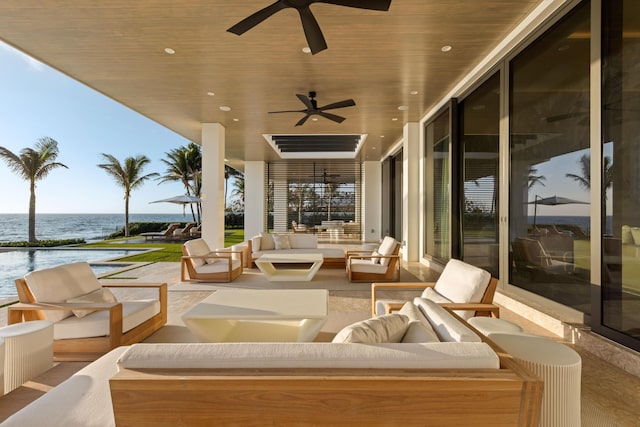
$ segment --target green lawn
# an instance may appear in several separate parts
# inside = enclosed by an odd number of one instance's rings
[[[106,247],[111,248],[149,248],[160,249],[154,251],[138,255],[128,256],[122,260],[134,262],[179,262],[182,255],[182,242],[172,242],[134,243],[120,243],[129,239],[121,239],[98,242],[84,245],[81,247],[104,248]],[[244,229],[225,230],[225,247],[239,243],[244,240]],[[140,237],[134,237],[131,239],[137,239]]]

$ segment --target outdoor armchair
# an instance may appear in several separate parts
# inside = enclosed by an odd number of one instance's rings
[[[182,250],[184,256],[181,259],[181,280],[201,281],[210,282],[231,282],[243,273],[242,251],[233,251],[229,249],[211,250],[209,246],[204,239],[199,238],[188,241],[183,245]]]
[[[379,299],[379,292],[393,290],[423,290],[421,297],[431,300],[445,307],[455,310],[458,315],[464,319],[476,316],[484,316],[499,317],[499,307],[493,304],[493,300],[497,286],[498,280],[484,270],[459,260],[450,259],[436,282],[407,282],[387,284],[379,283],[372,283],[371,294],[372,315],[377,316],[399,310],[406,301],[395,299]]]
[[[400,277],[400,262],[399,257],[400,243],[392,237],[386,236],[380,245],[377,250],[364,250],[346,251],[345,258],[346,269],[348,277],[351,282],[393,281],[398,281]]]
[[[101,284],[87,262],[76,262],[42,270],[34,271],[15,281],[20,303],[8,307],[8,323],[12,324],[34,320],[48,320],[53,323],[54,345],[54,356],[59,361],[79,360],[94,360],[101,355],[116,347],[136,343],[144,339],[163,326],[167,320],[167,283],[117,283]],[[157,292],[157,298],[119,301],[108,288],[150,288]]]

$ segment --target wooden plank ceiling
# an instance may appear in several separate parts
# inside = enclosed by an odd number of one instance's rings
[[[389,12],[371,11],[320,3],[310,6],[326,39],[329,48],[315,55],[302,53],[306,43],[299,17],[294,9],[284,9],[239,37],[225,30],[274,1],[270,0],[111,0],[97,3],[84,0],[1,0],[0,5],[0,39],[195,142],[200,142],[200,123],[221,122],[226,128],[226,156],[232,166],[242,169],[244,160],[278,160],[278,156],[262,135],[335,134],[368,135],[359,155],[359,160],[377,160],[401,138],[404,122],[417,121],[432,107],[542,0],[393,0]],[[341,124],[320,117],[295,128],[303,113],[267,114],[279,110],[299,110],[303,107],[296,95],[317,91],[318,106],[352,98],[357,105],[332,111],[346,118]],[[449,53],[440,50],[445,45],[453,46]],[[166,54],[165,48],[174,49],[175,55]],[[230,107],[231,111],[221,111],[222,106]]]

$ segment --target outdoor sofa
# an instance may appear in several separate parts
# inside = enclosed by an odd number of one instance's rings
[[[472,421],[476,425],[537,426],[541,406],[542,382],[451,311],[425,299],[418,299],[403,306],[400,312],[358,322],[341,330],[331,343],[224,343],[138,344],[113,350],[10,417],[1,426],[44,425],[102,426],[181,425],[466,425]]]
[[[313,253],[319,253],[323,255],[323,260],[322,268],[345,268],[345,253],[343,249],[339,248],[322,248],[318,247],[318,236],[315,234],[294,234],[262,233],[247,240],[248,249],[251,265],[262,255],[269,254],[290,254]]]

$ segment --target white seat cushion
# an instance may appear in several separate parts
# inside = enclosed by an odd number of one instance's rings
[[[459,303],[476,303],[480,302],[489,283],[491,276],[489,272],[459,260],[450,259],[437,281],[434,288],[437,293],[443,296],[452,302]]]
[[[66,339],[107,336],[109,332],[109,311],[103,310],[96,311],[82,318],[78,318],[74,316],[66,318],[54,324],[54,339]],[[136,301],[126,301],[122,302],[123,310],[123,333],[132,329],[160,312],[160,302],[157,300],[138,300]]]
[[[84,295],[101,288],[101,285],[90,266],[87,262],[77,262],[35,271],[26,274],[24,278],[38,303],[63,303],[70,299]],[[48,311],[44,310],[45,317],[50,321],[57,322],[72,315],[72,312],[67,310]]]
[[[349,262],[350,268],[352,272],[354,272],[384,274],[387,272],[387,266],[380,264],[374,263],[369,259],[351,259]]]
[[[228,262],[228,258],[220,258],[215,261],[209,260],[211,261],[206,264],[196,267],[196,272],[200,274],[225,272],[229,271]],[[231,270],[234,270],[240,267],[242,261],[238,259],[234,259],[231,264],[232,264]]]

